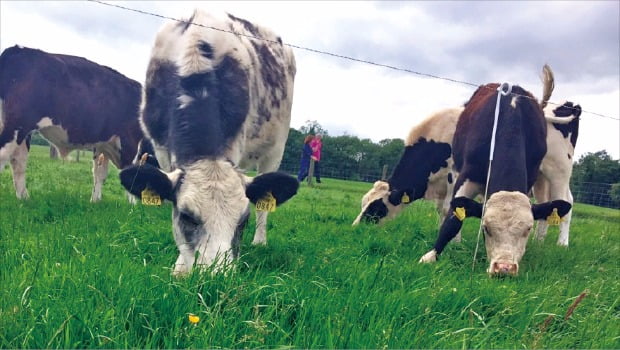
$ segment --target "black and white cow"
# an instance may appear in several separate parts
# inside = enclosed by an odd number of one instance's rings
[[[570,102],[565,102],[560,105],[547,105],[544,109],[545,118],[547,122],[547,153],[542,162],[538,179],[533,188],[534,196],[539,204],[553,199],[562,199],[572,204],[573,198],[570,188],[570,178],[572,173],[574,153],[578,135],[579,123],[579,118],[581,114],[581,107]],[[572,211],[571,209],[560,223],[560,233],[557,241],[558,245],[569,246],[569,233]],[[546,220],[539,220],[537,226],[536,237],[542,241],[546,236],[548,225]]]
[[[120,168],[130,165],[136,154],[137,145],[142,136],[138,120],[141,88],[140,84],[107,67],[95,63],[81,57],[49,53],[36,49],[15,46],[5,49],[0,57],[0,171],[10,160],[17,198],[29,198],[24,179],[28,154],[28,147],[25,141],[32,131],[36,130],[59,150],[63,158],[74,149],[94,149],[93,168],[94,185],[91,198],[93,202],[101,199],[101,190],[108,173],[108,159]]]
[[[453,163],[451,153],[452,140],[458,119],[464,108],[458,107],[437,111],[412,128],[405,141],[405,148],[401,157],[390,178],[386,181],[377,181],[369,191],[362,197],[361,211],[352,224],[357,226],[360,222],[377,223],[382,223],[395,217],[409,204],[416,200],[421,198],[434,201],[440,217],[440,226],[449,211],[450,201],[455,178],[452,172]]]
[[[174,268],[174,274],[188,273],[194,265],[203,267],[214,264],[218,268],[238,255],[238,247],[243,228],[249,217],[249,205],[273,196],[272,204],[280,205],[295,194],[299,185],[295,178],[275,171],[279,167],[289,130],[293,93],[293,83],[296,67],[292,50],[283,44],[281,38],[269,30],[231,15],[218,16],[196,9],[188,22],[167,22],[157,34],[147,72],[141,111],[142,128],[153,142],[162,170],[147,165],[127,167],[120,174],[121,181],[127,190],[138,196],[146,189],[173,203],[173,234],[180,253]],[[254,244],[266,244],[266,229],[267,211],[258,211]],[[256,165],[260,175],[253,179],[246,177],[240,169]]]
[[[542,110],[531,93],[516,85],[512,87],[512,93],[501,97],[500,110],[497,126],[494,154],[487,191],[488,197],[482,222],[485,235],[485,244],[490,265],[488,270],[489,274],[517,274],[519,267],[534,220],[548,217],[555,211],[561,218],[572,208],[570,203],[560,200],[532,205],[527,195],[534,184],[547,149],[546,141],[547,127]],[[472,200],[478,195],[485,193],[490,148],[497,95],[498,84],[488,84],[478,88],[466,105],[458,121],[453,141],[453,151],[454,165],[459,174],[456,181],[449,215],[443,223],[433,249],[420,258],[420,262],[433,262],[462,227],[462,221],[469,216],[482,217],[482,204]]]

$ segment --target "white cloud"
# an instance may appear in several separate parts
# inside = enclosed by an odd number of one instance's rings
[[[616,118],[620,117],[618,59],[618,19],[603,22],[600,18],[612,4],[591,2],[512,2],[506,7],[486,2],[313,2],[240,2],[202,2],[129,1],[113,3],[177,18],[188,18],[195,6],[223,11],[266,25],[282,36],[284,42],[388,64],[449,78],[470,80],[474,83],[511,81],[519,84],[540,97],[541,87],[538,75],[543,63],[550,63],[556,74],[556,89],[551,101],[570,100],[581,105],[584,110],[596,112]],[[475,91],[472,87],[295,49],[298,73],[296,78],[292,126],[298,128],[308,120],[316,120],[333,135],[345,132],[376,141],[386,138],[404,138],[410,127],[435,110],[462,104]],[[14,2],[0,1],[0,49],[18,44],[53,52],[77,55],[111,67],[133,79],[143,82],[153,37],[164,20],[91,2]],[[616,159],[620,158],[620,121],[583,113],[576,156],[605,149]],[[511,34],[509,42],[498,40],[504,34]],[[535,51],[526,51],[534,43]],[[589,16],[576,16],[581,11]],[[575,57],[586,57],[581,62]]]

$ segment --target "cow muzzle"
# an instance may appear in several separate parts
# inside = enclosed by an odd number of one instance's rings
[[[504,276],[508,275],[515,276],[518,274],[519,267],[517,263],[508,262],[502,261],[493,261],[488,269],[488,273],[493,276]]]

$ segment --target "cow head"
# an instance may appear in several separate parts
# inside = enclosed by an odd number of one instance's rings
[[[249,202],[256,203],[270,196],[275,200],[275,205],[280,205],[296,194],[299,185],[296,179],[288,175],[276,172],[260,175],[252,179],[242,174],[231,162],[223,160],[199,160],[168,173],[147,164],[140,166],[132,166],[121,171],[120,175],[121,183],[130,193],[141,198],[145,189],[155,193],[162,199],[173,202],[173,230],[175,241],[180,251],[180,255],[175,265],[175,274],[189,272],[194,264],[204,266],[229,261],[238,256],[238,248],[243,228],[249,217]]]
[[[404,191],[390,190],[390,184],[384,181],[376,181],[371,189],[363,196],[361,204],[361,211],[352,224],[355,226],[361,222],[380,224],[397,216],[407,204],[411,202],[411,197]]]
[[[525,251],[529,235],[535,220],[546,218],[555,213],[560,217],[566,215],[571,208],[571,204],[562,200],[556,200],[544,203],[531,205],[528,197],[520,192],[499,191],[491,195],[487,201],[484,216],[482,220],[487,255],[490,262],[488,273],[492,275],[517,275],[519,270],[519,263]],[[482,205],[468,198],[458,197],[452,201],[452,208],[463,208],[466,216],[482,217]]]

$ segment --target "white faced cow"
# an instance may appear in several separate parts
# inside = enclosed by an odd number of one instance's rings
[[[553,199],[562,199],[572,204],[573,198],[570,188],[570,178],[572,173],[574,152],[578,135],[579,119],[581,112],[581,107],[570,102],[565,102],[560,105],[547,105],[544,109],[545,118],[547,122],[547,153],[541,165],[539,177],[533,189],[534,196],[539,204]],[[557,243],[566,247],[569,243],[569,233],[572,210],[567,213],[560,223],[560,232]],[[536,237],[542,241],[546,236],[548,225],[546,220],[539,220],[537,226]]]
[[[542,160],[547,150],[546,140],[547,128],[543,113],[532,94],[518,86],[512,86],[512,93],[501,98],[493,161],[487,188],[488,198],[482,222],[485,234],[485,244],[490,265],[488,270],[489,274],[517,274],[534,219],[546,218],[555,211],[561,218],[571,209],[571,203],[561,200],[531,205],[527,194],[535,183]],[[419,262],[433,262],[462,227],[462,221],[469,216],[482,217],[482,205],[472,199],[485,192],[488,166],[498,84],[488,84],[478,88],[466,105],[458,121],[453,141],[453,155],[455,167],[459,174],[455,184],[454,193],[451,203],[451,214],[444,221],[434,248],[421,258]]]
[[[464,107],[458,107],[441,110],[429,116],[419,124],[413,127],[405,141],[405,149],[391,176],[387,181],[377,181],[369,191],[362,197],[361,211],[353,223],[354,226],[361,222],[376,223],[382,223],[395,217],[410,203],[421,198],[434,201],[440,216],[440,226],[449,211],[451,195],[454,183],[452,172],[453,163],[451,153],[451,144],[458,119]]]
[[[109,158],[119,169],[130,165],[136,153],[138,143],[142,136],[138,121],[141,85],[112,69],[79,57],[59,54],[51,54],[40,50],[16,46],[5,49],[0,58],[0,172],[10,160],[17,198],[28,198],[25,180],[25,172],[28,155],[27,137],[35,129],[58,149],[63,157],[75,149],[94,149],[93,168],[94,185],[91,198],[93,202],[101,199],[101,188],[107,176]]]
[[[282,40],[269,30],[231,15],[218,17],[197,9],[187,22],[168,22],[157,34],[147,72],[141,115],[143,129],[153,142],[158,160],[165,171],[146,165],[127,168],[120,173],[121,182],[129,191],[139,197],[146,188],[173,203],[173,234],[180,253],[175,265],[174,274],[189,273],[193,265],[204,266],[216,263],[216,268],[236,257],[243,227],[249,217],[249,204],[272,196],[278,206],[295,194],[299,184],[295,178],[275,171],[279,167],[289,129],[293,92],[293,82],[296,69],[292,50],[282,44]],[[261,210],[257,215],[256,230],[253,243],[265,243],[267,212]],[[239,168],[257,164],[260,175],[252,180],[246,177]],[[224,31],[232,31],[241,35],[232,34]],[[215,30],[204,26],[219,28]]]

